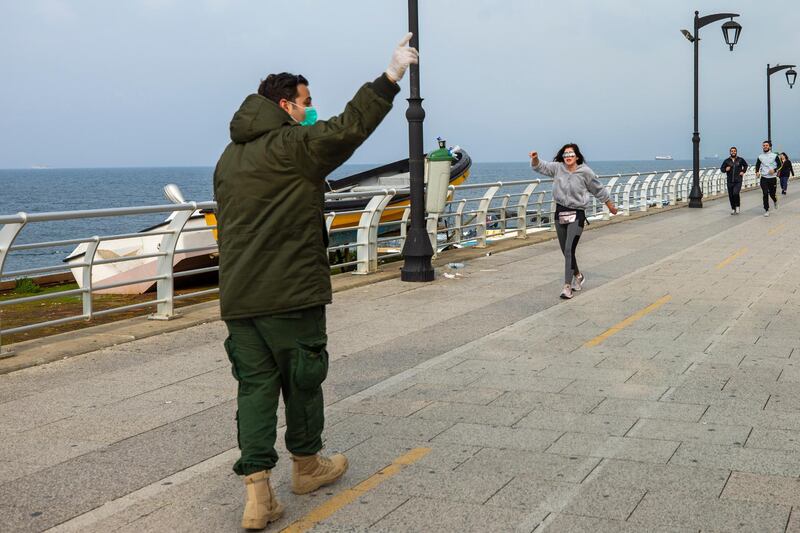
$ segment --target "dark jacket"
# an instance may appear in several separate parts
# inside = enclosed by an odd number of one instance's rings
[[[782,163],[780,169],[779,167],[778,176],[782,178],[787,178],[794,175],[794,173],[791,160],[787,160]]]
[[[727,179],[730,182],[741,182],[743,178],[742,174],[748,170],[748,163],[741,157],[737,157],[735,163],[732,158],[728,157],[722,164],[720,168],[721,171],[726,173]],[[730,172],[725,170],[730,166]]]
[[[400,88],[383,74],[373,82],[362,86],[340,116],[308,126],[300,126],[274,102],[260,95],[252,94],[246,98],[230,123],[231,142],[222,155],[214,172],[214,193],[217,204],[218,240],[220,257],[219,274],[221,317],[226,320],[276,314],[328,304],[332,299],[324,209],[325,177],[349,158],[377,127],[389,111]]]

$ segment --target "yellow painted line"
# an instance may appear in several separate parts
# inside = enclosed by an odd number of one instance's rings
[[[305,516],[282,530],[281,533],[303,533],[311,529],[318,523],[324,520],[376,487],[386,480],[400,472],[405,467],[418,461],[431,452],[431,448],[416,448],[394,460],[390,465],[353,487],[340,492],[312,510]]]
[[[775,235],[780,232],[785,228],[786,224],[785,223],[777,226],[768,231],[768,234],[771,236]]]
[[[717,270],[718,270],[723,268],[733,261],[738,257],[746,253],[748,248],[743,247],[727,258],[715,266]]]
[[[652,312],[656,310],[672,299],[671,295],[667,295],[613,326],[601,334],[584,344],[584,347],[593,347],[600,344],[626,327],[632,324]]]

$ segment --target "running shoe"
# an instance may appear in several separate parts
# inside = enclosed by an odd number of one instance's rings
[[[560,298],[565,299],[571,299],[573,296],[573,292],[571,287],[569,284],[565,284],[563,289],[560,295]]]
[[[733,209],[730,214],[733,215],[735,215],[736,214],[736,210],[734,209]]]
[[[769,211],[766,211],[763,216],[765,217],[769,217],[770,215],[769,216]]]
[[[737,206],[735,209],[735,212],[737,215],[740,214],[740,207]]]
[[[579,291],[582,289],[582,285],[585,281],[585,277],[582,273],[578,275],[573,277],[571,285],[571,289],[574,291]]]
[[[782,193],[780,194],[785,195],[787,194],[786,190],[782,190]]]

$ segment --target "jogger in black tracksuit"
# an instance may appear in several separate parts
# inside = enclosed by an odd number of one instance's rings
[[[731,215],[739,214],[740,210],[740,192],[743,181],[743,177],[748,168],[748,163],[744,159],[737,156],[737,147],[730,147],[730,157],[723,162],[720,168],[721,171],[726,173],[727,179],[727,187],[731,208]]]

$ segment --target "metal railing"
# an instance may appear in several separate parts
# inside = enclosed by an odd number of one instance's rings
[[[0,280],[80,271],[80,288],[0,300],[0,307],[68,296],[80,296],[83,305],[81,314],[3,329],[0,323],[0,350],[3,336],[145,307],[156,307],[151,319],[167,320],[176,316],[175,303],[179,300],[218,293],[218,288],[199,290],[175,295],[175,278],[218,271],[218,265],[175,272],[176,255],[202,251],[215,252],[216,246],[178,248],[181,236],[196,231],[212,232],[217,226],[185,227],[192,214],[217,207],[214,202],[183,202],[171,205],[44,213],[21,213],[0,217]],[[429,215],[426,223],[435,254],[447,248],[465,246],[486,247],[490,241],[509,238],[524,239],[536,231],[554,231],[553,216],[555,208],[551,193],[552,179],[533,179],[450,186],[446,212],[440,215]],[[381,262],[400,256],[405,239],[410,210],[407,203],[392,206],[392,199],[409,193],[408,189],[380,189],[367,192],[326,194],[326,200],[364,198],[367,206],[360,210],[326,213],[326,226],[333,242],[328,252],[355,250],[355,258],[331,265],[332,269],[351,268],[353,274],[362,275],[377,271]],[[635,173],[600,176],[622,216],[687,202],[691,186],[691,170],[681,169],[646,173]],[[22,229],[32,224],[104,217],[122,217],[169,212],[166,228],[155,231],[120,234],[21,244],[14,244]],[[9,254],[18,251],[86,244],[83,259],[63,265],[32,268],[5,272],[4,267]],[[96,292],[143,283],[156,283],[155,299],[99,310],[95,309],[92,297]],[[154,259],[155,267],[153,274],[119,282],[93,285],[94,269],[98,266],[143,259]],[[98,258],[97,251],[102,243],[119,239],[159,237],[157,251],[133,256]],[[703,168],[700,175],[702,189],[707,198],[727,192],[725,175],[715,168]],[[605,205],[593,200],[587,214],[588,219],[609,219],[611,215]],[[358,215],[359,221],[355,227],[332,229],[337,217]],[[752,168],[744,176],[743,191],[759,186]],[[795,173],[800,173],[800,164],[794,164]]]

